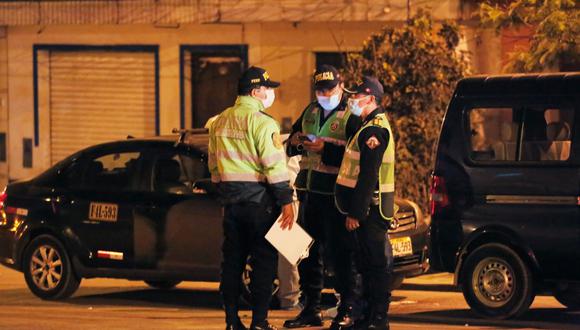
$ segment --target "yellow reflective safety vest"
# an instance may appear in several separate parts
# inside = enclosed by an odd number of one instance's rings
[[[210,136],[208,151],[208,165],[211,175],[212,182],[261,182],[273,184],[290,180],[286,162],[286,157],[280,137],[280,130],[277,122],[271,117],[263,112],[264,108],[261,102],[250,96],[239,96],[234,106],[227,109],[216,118],[209,128]]]
[[[358,138],[360,134],[365,128],[373,126],[380,127],[388,130],[389,134],[389,143],[383,155],[382,162],[379,171],[379,176],[378,181],[379,189],[376,193],[381,216],[386,220],[392,220],[394,213],[395,170],[395,144],[391,128],[385,113],[380,113],[374,118],[362,126],[349,142],[346,149],[341,165],[336,184],[336,185],[345,188],[340,190],[352,191],[356,186],[360,172],[360,149],[358,143]],[[346,213],[347,205],[349,205],[348,194],[341,194],[337,193],[335,197],[336,203],[338,208],[342,213]]]
[[[320,153],[304,151],[300,164],[300,171],[297,176],[295,183],[296,190],[309,191],[322,194],[330,195],[334,195],[334,185],[339,171],[339,167],[324,164]],[[348,110],[340,108],[332,112],[321,127],[320,124],[321,112],[324,110],[314,101],[304,112],[302,119],[302,133],[315,135],[326,143],[331,143],[340,146],[346,146],[346,125],[351,114]]]

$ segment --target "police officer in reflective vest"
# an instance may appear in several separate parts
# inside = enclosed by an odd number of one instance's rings
[[[234,106],[230,107],[220,114],[210,126],[210,138],[208,152],[208,164],[213,182],[217,184],[225,210],[223,226],[224,233],[222,273],[220,287],[226,314],[227,330],[247,329],[238,317],[238,306],[241,276],[249,255],[252,268],[250,288],[252,293],[252,319],[251,330],[276,329],[266,321],[271,297],[277,264],[277,251],[265,240],[265,235],[283,210],[279,225],[284,229],[291,227],[294,220],[293,203],[293,191],[289,185],[289,178],[285,155],[279,132],[279,126],[273,118],[264,112],[274,102],[275,96],[274,89],[281,84],[271,80],[267,72],[263,69],[251,66],[242,76],[239,82],[239,95]]]
[[[353,325],[352,308],[354,302],[355,274],[351,252],[348,246],[348,233],[344,227],[345,218],[336,208],[334,201],[334,187],[347,139],[355,133],[360,123],[360,119],[350,114],[346,107],[346,99],[340,75],[334,66],[322,65],[316,70],[313,79],[317,100],[308,105],[293,127],[287,152],[289,156],[302,154],[299,172],[295,184],[301,204],[301,223],[315,241],[309,252],[309,256],[299,264],[300,284],[305,304],[304,308],[296,318],[285,321],[284,328],[296,328],[323,325],[320,305],[323,286],[324,270],[322,253],[324,245],[325,259],[333,261],[336,278],[336,291],[342,296],[338,314],[332,323],[331,329],[347,329]]]
[[[390,299],[389,284],[393,257],[390,243],[387,237],[387,231],[394,214],[394,183],[395,145],[391,129],[384,110],[379,104],[384,92],[382,85],[376,78],[364,76],[354,89],[354,94],[348,101],[348,106],[352,114],[361,117],[363,121],[362,126],[348,143],[336,183],[336,200],[338,208],[346,215],[346,228],[353,233],[356,246],[358,268],[362,275],[368,307],[364,313],[364,318],[355,324],[355,329],[389,329],[387,315]]]

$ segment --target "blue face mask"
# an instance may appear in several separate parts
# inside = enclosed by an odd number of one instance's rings
[[[367,97],[365,97],[358,99],[350,98],[348,101],[348,108],[352,114],[358,117],[360,117],[363,111],[363,107],[360,107],[359,105],[359,101],[364,99]]]
[[[329,97],[323,96],[318,96],[317,94],[317,100],[320,105],[323,109],[328,111],[331,110],[335,109],[339,104],[341,99],[340,97],[340,93],[333,95]]]

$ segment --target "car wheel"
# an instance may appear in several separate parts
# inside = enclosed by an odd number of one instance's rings
[[[247,263],[242,276],[242,293],[241,298],[247,305],[251,306],[251,292],[250,287],[252,267]],[[279,305],[278,299],[277,295],[276,295],[279,289],[279,279],[275,278],[273,282],[272,296],[271,305],[274,306]]]
[[[465,298],[470,307],[477,313],[486,317],[500,319],[516,317],[527,311],[535,296],[531,271],[524,261],[510,248],[501,244],[486,244],[476,249],[468,255],[461,271],[462,289]]]
[[[559,290],[555,292],[554,296],[561,304],[565,306],[569,309],[575,311],[580,310],[580,288],[570,288],[563,290]]]
[[[33,240],[25,250],[23,262],[23,271],[26,282],[31,292],[42,299],[51,300],[65,299],[71,296],[79,287],[81,280],[75,273],[73,269],[68,255],[64,247],[58,240],[51,236],[47,235],[41,235]]]
[[[146,284],[153,288],[167,290],[167,289],[171,289],[173,288],[182,282],[183,281],[176,280],[170,281],[172,280],[167,280],[165,281],[144,281]]]
[[[405,278],[404,276],[400,275],[392,275],[390,278],[390,289],[392,290],[396,290],[400,288]]]

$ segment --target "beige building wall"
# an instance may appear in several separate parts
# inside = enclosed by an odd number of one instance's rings
[[[9,138],[7,133],[8,131],[8,58],[7,35],[7,31],[6,27],[0,27],[0,133],[6,133],[6,148],[8,149]],[[8,161],[0,161],[0,191],[8,183]],[[8,160],[8,150],[6,150],[6,156]]]
[[[227,45],[248,44],[249,64],[265,67],[273,79],[281,81],[282,85],[277,94],[277,101],[269,111],[277,120],[286,117],[296,118],[310,100],[310,76],[315,68],[314,51],[340,51],[357,50],[364,39],[385,24],[380,22],[351,23],[323,23],[311,22],[306,23],[196,24],[162,28],[149,25],[86,25],[76,26],[64,25],[11,27],[7,28],[7,39],[0,38],[0,63],[7,55],[9,127],[10,141],[8,149],[10,170],[9,179],[21,179],[38,174],[49,166],[50,145],[48,139],[50,135],[47,114],[39,112],[40,144],[33,149],[33,168],[27,169],[22,167],[22,138],[34,138],[33,45],[38,44],[123,45],[159,45],[160,133],[167,134],[180,125],[180,75],[179,50],[181,45]],[[6,82],[2,77],[2,64],[0,64],[0,98]],[[0,114],[0,126],[6,118]]]

